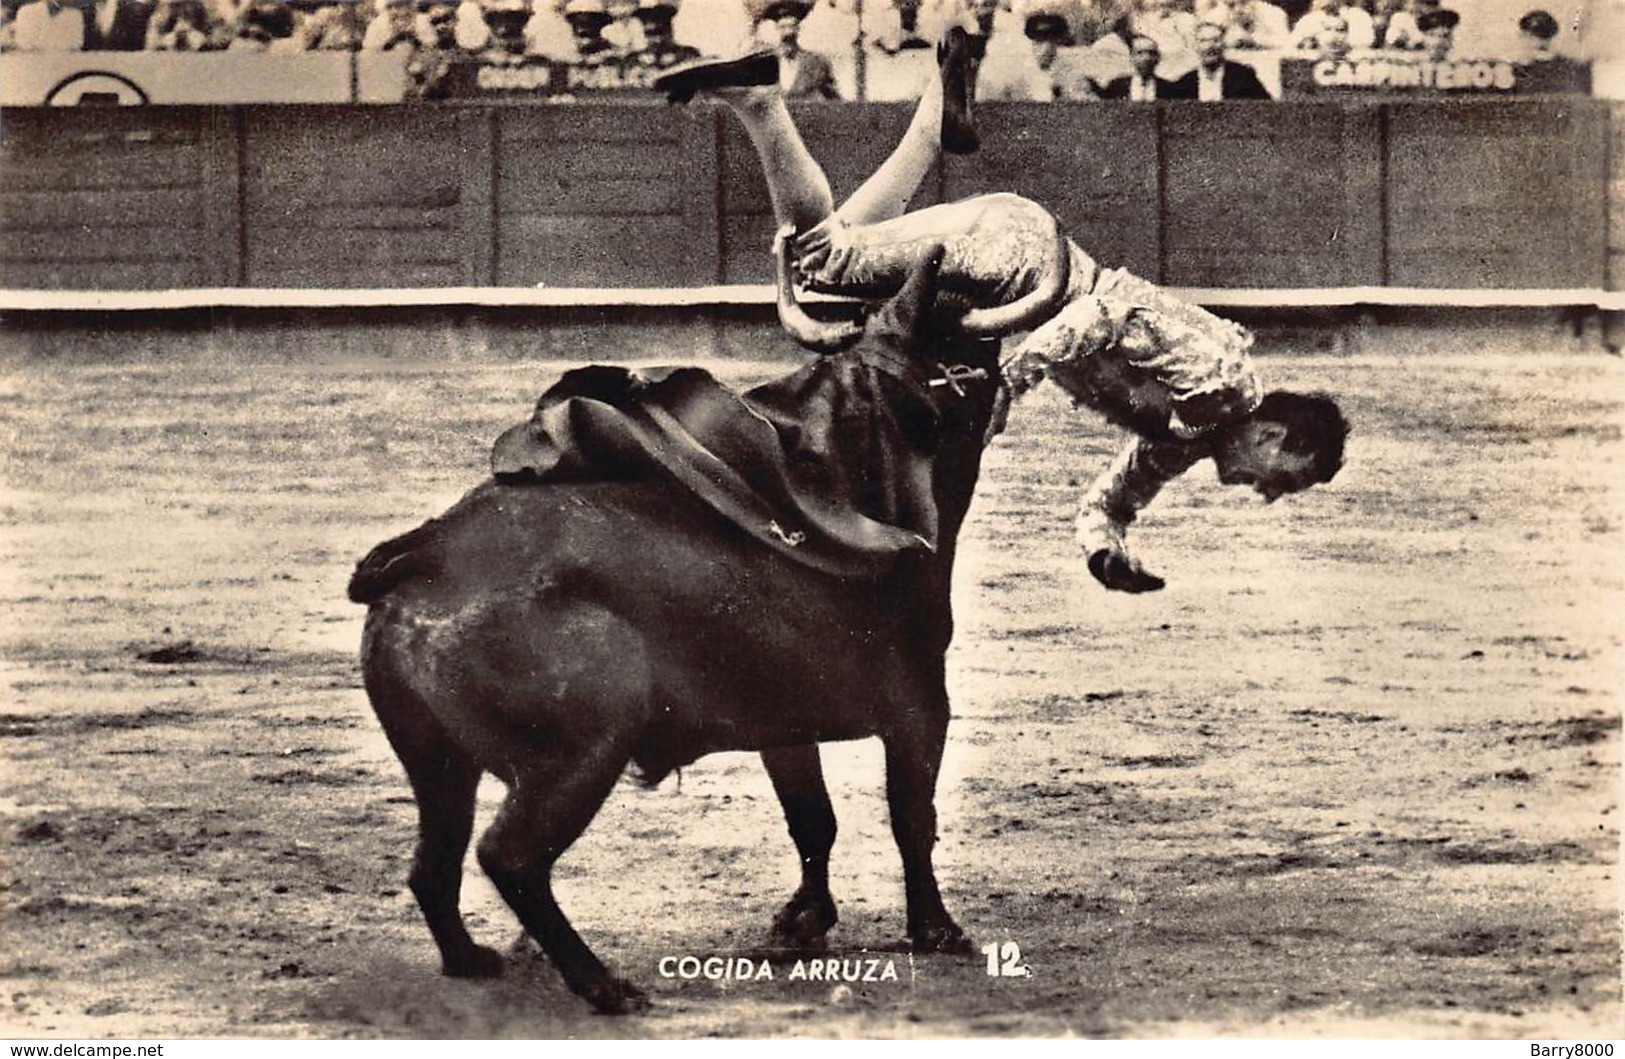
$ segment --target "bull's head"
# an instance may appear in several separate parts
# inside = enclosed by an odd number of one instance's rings
[[[1049,219],[1053,229],[1051,259],[1040,283],[1032,292],[1005,305],[967,311],[958,325],[964,334],[976,338],[1001,338],[1016,332],[1029,330],[1053,316],[1062,307],[1070,282],[1071,252],[1070,243],[1057,220],[1051,215]]]

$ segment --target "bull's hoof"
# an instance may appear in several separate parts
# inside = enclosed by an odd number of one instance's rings
[[[790,951],[813,952],[822,951],[826,948],[826,933],[836,924],[838,917],[833,901],[826,899],[806,901],[793,899],[775,917],[769,936],[769,946]]]
[[[610,978],[602,982],[592,985],[582,990],[581,994],[599,1015],[625,1015],[641,1013],[650,1009],[651,1002],[645,993],[624,979]]]
[[[504,957],[498,952],[488,947],[475,945],[465,954],[460,955],[456,958],[443,958],[442,973],[446,976],[456,978],[493,978],[501,976],[504,971]]]
[[[973,950],[972,940],[952,921],[945,924],[925,928],[911,933],[910,941],[914,952],[959,955],[970,954]]]

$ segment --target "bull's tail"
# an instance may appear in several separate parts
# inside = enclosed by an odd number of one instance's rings
[[[432,579],[442,570],[444,553],[442,529],[438,520],[432,520],[417,528],[376,546],[359,562],[348,583],[347,594],[352,603],[371,604],[381,599],[402,582],[413,579]]]

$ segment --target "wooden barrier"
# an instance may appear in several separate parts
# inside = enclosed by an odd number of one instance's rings
[[[765,282],[772,216],[753,152],[736,122],[716,107],[582,106],[172,107],[8,110],[1,131],[0,288],[52,290],[155,290],[179,288],[670,287]],[[1301,289],[1360,287],[1602,289],[1608,286],[1611,175],[1609,109],[1597,100],[1460,102],[983,106],[984,152],[947,161],[915,198],[921,204],[986,190],[1017,190],[1047,203],[1100,260],[1179,287]],[[851,192],[892,147],[909,119],[908,106],[820,104],[796,111],[812,153],[827,164],[838,199]]]

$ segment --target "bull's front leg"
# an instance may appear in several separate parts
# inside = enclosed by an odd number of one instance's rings
[[[887,791],[892,830],[902,858],[907,908],[907,933],[916,952],[969,953],[972,948],[970,940],[945,909],[932,864],[932,852],[937,839],[934,795],[944,747],[949,711],[945,690],[937,703],[903,719],[902,725],[882,735],[886,753]]]
[[[837,910],[829,890],[828,873],[830,853],[837,834],[837,823],[823,777],[819,752],[815,745],[766,749],[760,753],[781,804],[801,862],[801,883],[794,895],[774,919],[769,943],[776,947],[802,951],[824,949],[826,933],[838,922]]]

